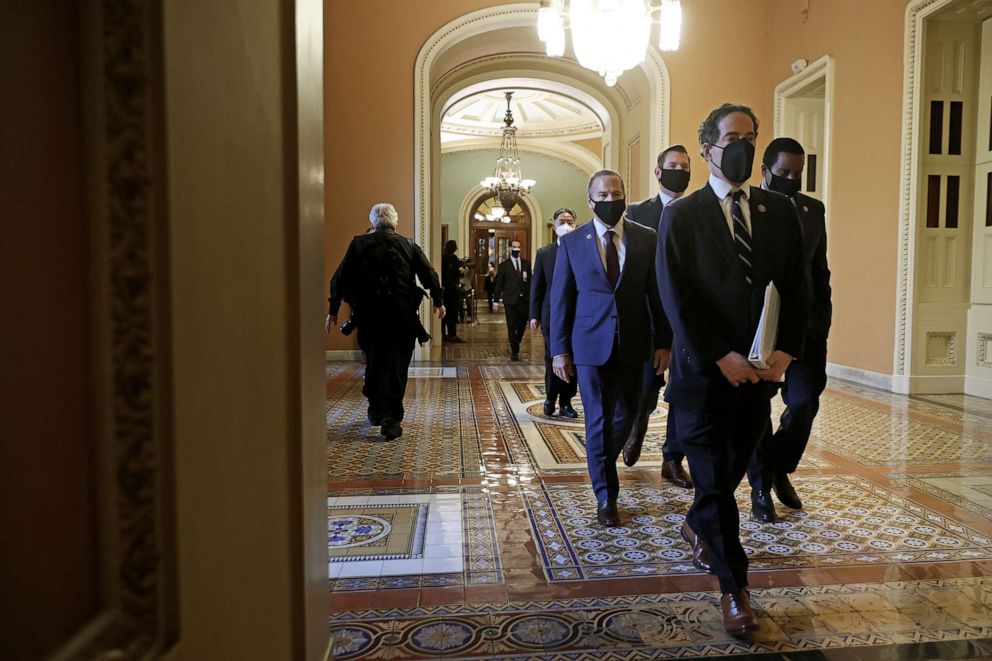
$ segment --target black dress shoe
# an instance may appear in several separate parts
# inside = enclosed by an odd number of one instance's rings
[[[382,425],[382,417],[376,416],[371,413],[369,413],[367,417],[370,425],[376,427]]]
[[[600,525],[611,527],[616,527],[620,525],[620,519],[615,498],[599,502],[597,506],[597,520]]]
[[[543,405],[543,410],[544,414],[549,416],[553,416],[555,412],[555,406],[554,401],[546,400]]]
[[[623,461],[626,466],[631,467],[635,465],[639,458],[642,450],[643,437],[633,433],[627,440],[622,449],[622,453]]]
[[[722,593],[721,598],[721,605],[724,627],[728,634],[736,636],[758,630],[760,626],[750,604],[749,592],[745,589],[730,593]]]
[[[752,507],[752,515],[754,519],[764,523],[771,523],[776,521],[777,517],[770,491],[765,491],[753,490],[751,495]]]
[[[775,474],[772,484],[773,489],[780,502],[786,506],[793,509],[802,509],[802,503],[798,495],[789,478],[788,474],[784,472],[780,472]]]
[[[570,403],[565,403],[560,406],[560,415],[565,418],[572,419],[576,419],[579,415]]]
[[[696,568],[708,573],[715,573],[712,567],[708,552],[702,542],[691,528],[688,523],[684,521],[681,528],[681,534],[684,540],[689,544],[693,551],[692,562]]]
[[[399,422],[392,420],[385,420],[382,424],[380,434],[385,437],[386,440],[392,440],[401,436],[403,432],[402,428]]]
[[[519,354],[517,353],[511,353],[511,355],[510,357],[511,361],[519,361]]]
[[[693,489],[694,487],[690,477],[685,471],[680,460],[666,460],[663,464],[661,473],[662,478],[677,486],[687,489]]]

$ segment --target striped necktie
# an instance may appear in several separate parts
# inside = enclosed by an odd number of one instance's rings
[[[751,236],[745,223],[740,201],[744,193],[741,189],[732,192],[732,215],[734,231],[734,242],[745,276],[748,286],[752,285],[752,259]]]

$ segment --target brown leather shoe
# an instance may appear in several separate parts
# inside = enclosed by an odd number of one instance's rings
[[[728,634],[736,636],[758,630],[760,626],[750,605],[749,594],[746,588],[733,593],[722,593],[721,598],[721,607],[725,629]]]
[[[674,460],[670,460],[663,463],[661,474],[664,479],[679,487],[693,490],[694,486],[689,476],[684,469],[681,461]]]
[[[630,467],[634,466],[640,457],[643,441],[643,437],[638,438],[637,436],[632,434],[627,440],[622,450],[623,461],[626,466]]]
[[[702,542],[688,524],[685,520],[682,525],[681,532],[683,539],[689,544],[693,551],[692,562],[694,566],[702,571],[709,573],[714,573],[708,552]]]

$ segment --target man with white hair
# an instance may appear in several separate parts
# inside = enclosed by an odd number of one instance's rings
[[[443,294],[437,274],[418,245],[411,240],[396,233],[398,214],[391,204],[381,203],[373,206],[369,218],[374,231],[353,238],[337,272],[339,295],[333,299],[325,324],[325,331],[336,325],[341,298],[353,303],[353,320],[357,326],[358,342],[367,355],[363,393],[369,401],[368,420],[374,426],[381,426],[380,434],[390,441],[402,435],[403,401],[415,339],[428,340],[417,314],[425,291],[415,281],[428,288],[438,318],[444,318]]]

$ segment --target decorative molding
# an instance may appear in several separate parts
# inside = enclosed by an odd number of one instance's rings
[[[828,363],[826,370],[829,377],[849,381],[863,385],[881,389],[889,391],[893,391],[893,377],[890,375],[833,363]]]
[[[566,138],[571,139],[578,137],[592,135],[600,135],[604,129],[598,121],[585,124],[563,129],[536,129],[532,130],[518,129],[516,136],[520,139]],[[477,137],[486,137],[499,138],[502,134],[502,130],[495,128],[477,128],[455,127],[442,123],[442,131],[450,134]]]
[[[585,176],[590,176],[594,170],[587,170],[577,165],[574,160],[570,160],[564,156],[559,155],[552,153],[550,149],[544,150],[536,149],[532,146],[522,147],[518,144],[518,153],[541,157],[545,158],[574,169]],[[473,145],[459,146],[457,145],[447,149],[443,149],[441,154],[442,158],[452,154],[477,154],[486,153],[499,154],[498,144],[491,147],[483,147],[479,145]]]
[[[957,364],[957,333],[954,331],[929,331],[926,333],[925,356],[925,365],[930,366],[948,366]],[[938,342],[943,341],[943,352],[931,353],[932,341]]]
[[[917,180],[921,146],[918,140],[921,111],[917,99],[923,83],[923,35],[925,18],[955,0],[915,0],[907,6],[905,17],[903,106],[900,190],[899,235],[897,258],[897,287],[893,375],[901,382],[906,382],[912,368],[911,361],[908,357],[912,355],[913,319],[915,302],[914,280],[917,215]]]
[[[977,340],[976,365],[981,368],[988,369],[992,369],[992,334],[979,332],[977,335]]]

